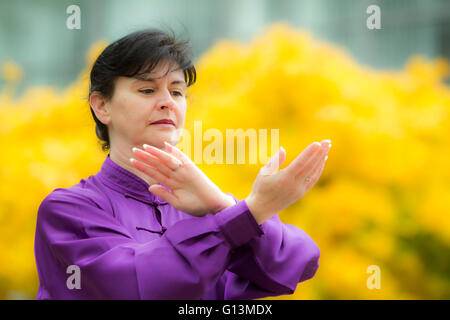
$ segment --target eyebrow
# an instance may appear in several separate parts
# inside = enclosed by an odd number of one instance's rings
[[[156,79],[152,78],[147,78],[138,76],[132,83],[134,84],[141,81],[146,82],[156,82]],[[186,86],[186,82],[183,80],[175,80],[170,83],[172,84],[185,84]]]

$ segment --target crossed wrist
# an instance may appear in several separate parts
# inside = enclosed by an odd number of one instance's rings
[[[252,196],[248,196],[245,200],[246,203],[250,212],[253,216],[256,221],[259,225],[263,223],[266,219],[264,217],[268,215],[264,213],[264,209],[259,208],[258,203]]]
[[[214,214],[225,209],[230,207],[236,204],[235,199],[230,196],[223,193],[222,194],[217,201],[212,207],[212,213]]]
[[[219,212],[214,216],[227,241],[232,248],[238,247],[246,243],[255,237],[258,237],[264,234],[262,227],[257,223],[250,211],[245,200],[237,202],[231,207],[225,209]]]

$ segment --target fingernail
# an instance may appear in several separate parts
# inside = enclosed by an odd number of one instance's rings
[[[328,155],[326,155],[324,159],[326,161],[328,159]]]
[[[285,152],[285,150],[281,145],[280,150]]]
[[[133,147],[132,150],[133,152],[138,149],[135,147]]]
[[[146,148],[150,146],[146,144],[145,144],[143,144],[143,148],[145,149]]]
[[[135,162],[135,159],[133,158],[131,158],[129,159],[132,164],[134,160]]]

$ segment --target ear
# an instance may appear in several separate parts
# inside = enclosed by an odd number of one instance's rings
[[[90,96],[89,101],[90,105],[98,120],[102,122],[103,124],[107,125],[111,123],[111,118],[109,106],[106,99],[102,96],[100,92],[96,91],[94,91]]]

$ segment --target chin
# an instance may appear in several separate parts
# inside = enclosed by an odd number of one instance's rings
[[[181,140],[181,136],[179,131],[165,131],[161,130],[155,131],[151,130],[147,132],[146,132],[144,136],[145,143],[152,145],[159,148],[164,148],[164,142],[166,141],[172,145],[174,145],[174,146]]]
[[[167,136],[169,137],[159,137],[155,139],[155,137],[151,137],[154,139],[149,139],[144,142],[145,143],[156,147],[160,149],[164,149],[165,147],[165,146],[164,142],[168,142],[170,144],[174,146],[178,143],[178,140],[174,140],[173,137]]]

